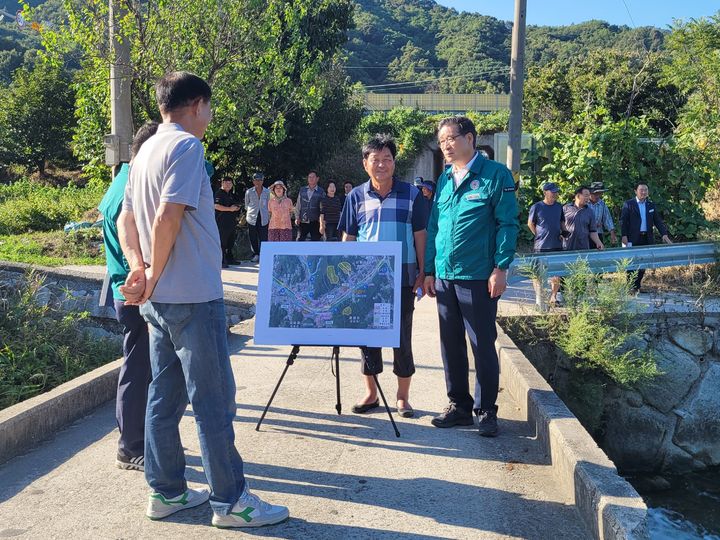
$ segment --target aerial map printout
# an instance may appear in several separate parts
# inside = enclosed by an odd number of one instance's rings
[[[395,334],[399,335],[399,300],[396,293],[399,289],[400,244],[396,242],[346,243],[278,243],[264,243],[260,266],[255,339],[257,343],[278,344],[294,344],[396,346]]]

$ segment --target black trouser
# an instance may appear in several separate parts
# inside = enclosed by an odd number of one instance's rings
[[[116,400],[116,417],[120,435],[118,443],[118,453],[128,458],[138,457],[144,454],[144,433],[148,386],[151,380],[151,372],[149,352],[149,336],[146,322],[140,314],[138,306],[127,306],[121,301],[115,300],[114,305],[117,319],[123,326],[124,339],[123,344],[124,359],[119,375]]]
[[[632,289],[639,290],[641,286],[641,283],[645,273],[645,269],[638,269],[636,274],[633,280],[633,276],[634,272],[630,271],[628,273],[628,279],[632,281]],[[649,245],[647,233],[640,232],[637,242],[633,242],[633,246],[640,246]]]
[[[234,260],[233,253],[233,249],[236,235],[235,222],[230,223],[218,223],[222,253],[222,257],[223,263],[229,263]]]
[[[327,241],[336,241],[340,240],[338,233],[338,223],[325,223],[325,236]]]
[[[393,348],[393,372],[396,376],[405,378],[412,376],[415,372],[414,360],[412,350],[412,329],[415,295],[411,286],[401,288],[401,311],[400,344],[399,348]],[[361,372],[365,375],[379,374],[383,371],[382,354],[382,349],[373,347],[361,347],[363,361],[361,365]]]
[[[299,230],[297,238],[297,241],[305,241],[308,234],[310,234],[311,241],[319,241],[323,238],[319,231],[320,223],[319,221],[311,221],[308,223],[301,222],[299,226]]]
[[[253,254],[259,257],[262,242],[267,241],[268,235],[268,225],[263,226],[261,218],[259,214],[255,224],[248,223],[249,231],[249,237]]]
[[[449,280],[435,279],[438,306],[441,354],[445,372],[447,392],[450,402],[467,411],[490,410],[494,408],[497,398],[499,382],[499,367],[495,344],[497,334],[495,321],[499,297],[490,299],[487,280]],[[469,336],[474,357],[476,375],[475,398],[470,395],[468,378],[469,372],[468,356],[465,333]]]

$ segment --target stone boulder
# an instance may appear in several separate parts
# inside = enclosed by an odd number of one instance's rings
[[[663,374],[639,386],[639,390],[645,402],[651,405],[664,413],[668,413],[686,396],[693,384],[701,374],[701,370],[696,359],[684,349],[666,341],[662,341],[655,347],[655,355],[658,368]]]
[[[602,447],[618,468],[628,471],[649,471],[658,470],[661,466],[664,455],[661,451],[663,441],[667,433],[673,429],[675,423],[672,419],[648,406],[636,408],[619,405],[608,408],[607,424]]]
[[[702,460],[708,466],[720,465],[720,364],[712,363],[699,386],[695,395],[684,407],[686,413],[679,422],[673,442],[698,459]]]
[[[696,326],[682,325],[669,327],[669,334],[671,341],[686,351],[694,355],[699,357],[704,355],[710,351],[713,345],[713,336],[708,332]]]

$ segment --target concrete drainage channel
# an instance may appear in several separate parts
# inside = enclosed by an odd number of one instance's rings
[[[496,347],[500,361],[501,384],[512,396],[530,423],[535,425],[539,442],[550,457],[552,467],[559,486],[574,502],[578,512],[595,539],[640,539],[649,538],[647,508],[643,500],[634,488],[617,473],[617,469],[558,396],[514,343],[498,325],[498,336]]]
[[[498,327],[497,347],[501,366],[501,384],[512,396],[529,422],[535,426],[539,443],[549,457],[558,485],[574,503],[591,536],[597,539],[643,539],[649,537],[647,526],[647,509],[642,499],[632,486],[618,475],[616,468],[557,395],[508,336]],[[117,360],[39,396],[0,411],[0,464],[21,454],[115,397],[117,379],[121,362]],[[254,307],[254,296],[226,292],[226,304],[251,315]],[[70,279],[75,278],[99,284],[97,276],[79,272],[60,272],[42,268],[42,273]],[[26,265],[4,265],[4,270],[25,271]]]

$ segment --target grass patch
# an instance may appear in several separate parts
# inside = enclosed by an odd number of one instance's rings
[[[108,339],[99,340],[86,335],[81,324],[89,318],[88,312],[64,313],[56,306],[38,303],[38,292],[42,286],[42,278],[30,272],[22,284],[0,284],[0,409],[7,407],[44,392],[117,358],[122,354],[120,345]]]
[[[29,180],[22,180],[8,185],[0,185],[0,235],[10,235],[36,231],[51,231],[61,229],[67,222],[81,220],[85,214],[97,207],[105,190],[104,186],[92,184],[82,188],[71,185],[63,188],[40,184]]]
[[[26,263],[47,266],[61,266],[70,264],[79,265],[100,265],[105,264],[101,230],[96,228],[91,228],[68,233],[62,231],[40,232],[0,236],[0,260]]]

